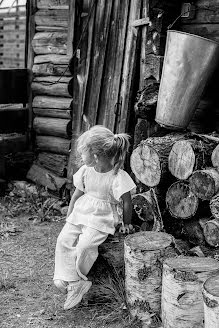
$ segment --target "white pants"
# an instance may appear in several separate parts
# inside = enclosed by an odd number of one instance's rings
[[[76,281],[82,279],[87,280],[86,276],[90,270],[97,258],[98,254],[98,246],[104,242],[108,236],[108,234],[82,225],[74,225],[67,222],[60,233],[57,240],[55,255],[55,267],[54,280],[58,279],[66,281]]]

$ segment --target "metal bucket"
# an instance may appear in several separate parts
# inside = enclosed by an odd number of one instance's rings
[[[209,78],[216,67],[218,63],[219,55],[219,44],[215,41],[191,34],[172,30],[167,31],[167,38],[164,61],[161,80],[158,97],[155,121],[161,125],[167,128],[179,130],[187,127],[195,111],[197,105],[200,100],[203,91]]]

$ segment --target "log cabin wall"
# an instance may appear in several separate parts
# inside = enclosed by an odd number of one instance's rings
[[[30,26],[29,37],[32,33],[32,40],[29,41],[31,45],[29,50],[28,59],[32,64],[32,71],[33,75],[31,88],[32,93],[33,126],[35,142],[35,148],[37,152],[37,158],[27,174],[27,178],[41,185],[47,186],[52,190],[60,190],[65,183],[66,171],[70,146],[71,120],[71,112],[70,108],[72,100],[68,90],[68,84],[72,77],[68,67],[71,56],[67,54],[69,45],[68,43],[69,9],[69,0],[38,0],[32,3],[31,12],[29,12]]]

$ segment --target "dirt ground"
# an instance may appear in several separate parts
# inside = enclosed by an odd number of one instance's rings
[[[139,327],[138,323],[131,322],[126,313],[122,316],[115,308],[115,316],[111,314],[113,307],[106,304],[89,304],[89,302],[83,301],[78,308],[64,311],[63,306],[65,298],[53,285],[54,254],[56,239],[61,229],[65,222],[65,216],[60,216],[57,220],[40,222],[36,216],[30,215],[24,205],[25,199],[15,199],[14,194],[13,197],[2,198],[0,202],[0,279],[0,328],[53,328],[91,328],[104,327],[108,328]],[[105,319],[110,315],[111,318],[109,323]],[[26,202],[30,207],[30,202]]]

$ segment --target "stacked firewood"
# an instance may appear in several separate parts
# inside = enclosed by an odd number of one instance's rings
[[[219,138],[213,136],[190,133],[171,133],[161,137],[152,137],[142,141],[134,150],[131,156],[131,167],[137,183],[137,193],[133,198],[133,204],[139,220],[141,221],[141,230],[150,230],[159,231],[164,230],[177,238],[186,239],[193,245],[209,245],[215,247],[219,246]]]

